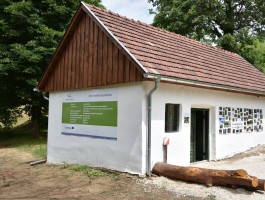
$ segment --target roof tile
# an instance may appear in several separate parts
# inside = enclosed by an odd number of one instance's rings
[[[226,51],[219,48],[213,47],[177,34],[145,24],[141,22],[129,19],[105,10],[88,5],[90,9],[99,19],[114,35],[135,57],[146,69],[149,73],[162,75],[191,81],[195,81],[236,88],[252,90],[260,92],[265,92],[265,75],[257,70],[257,69],[237,54]]]

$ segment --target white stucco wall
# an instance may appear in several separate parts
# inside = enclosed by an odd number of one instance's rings
[[[190,161],[190,126],[184,127],[183,116],[191,114],[191,108],[205,108],[209,109],[210,121],[209,125],[210,147],[210,160],[220,159],[246,150],[259,144],[265,144],[265,132],[258,132],[221,135],[218,133],[219,129],[219,119],[218,112],[219,106],[235,107],[244,108],[263,109],[263,114],[265,111],[265,98],[240,94],[204,89],[161,83],[161,84],[157,91],[153,95],[152,120],[152,166],[157,162],[163,162],[163,139],[166,137],[170,138],[170,144],[168,147],[168,163],[179,165],[189,165]],[[167,103],[180,104],[181,113],[180,117],[181,121],[180,126],[180,131],[173,133],[165,133],[165,104]],[[152,82],[144,82],[145,93],[147,94],[154,85]],[[262,125],[265,127],[264,120]]]
[[[218,111],[219,107],[231,107],[263,109],[263,115],[265,111],[265,98],[240,94],[183,86],[162,83],[152,97],[152,134],[151,165],[163,161],[163,141],[165,137],[170,138],[170,144],[168,147],[168,163],[179,165],[190,165],[190,125],[184,125],[183,118],[191,115],[191,108],[204,108],[209,109],[209,136],[210,160],[220,159],[246,150],[259,144],[265,144],[265,132],[260,132],[220,135],[219,132],[219,120]],[[113,91],[117,94],[118,108],[118,116],[117,141],[67,135],[61,134],[62,107],[63,93],[59,92],[50,93],[49,108],[48,162],[57,163],[65,162],[72,163],[87,164],[91,166],[103,167],[116,170],[140,174],[145,174],[146,166],[146,157],[147,105],[146,98],[148,93],[154,86],[154,82],[142,82],[144,83],[130,84],[98,89],[102,91]],[[165,103],[180,104],[180,131],[173,133],[165,133]],[[70,92],[80,94],[87,91],[72,91]]]
[[[133,173],[141,174],[145,173],[143,163],[142,151],[144,151],[142,141],[142,130],[144,127],[142,117],[143,112],[142,105],[143,89],[141,84],[129,84],[131,85],[118,86],[111,88],[103,88],[99,90],[108,92],[109,90],[113,91],[117,94],[118,108],[118,116],[117,141],[93,138],[68,135],[61,134],[62,106],[63,93],[59,92],[51,92],[49,98],[49,116],[48,139],[48,162],[55,163],[59,163],[63,162],[72,163],[87,164],[91,166],[101,167]],[[83,93],[86,91],[71,91],[71,94],[79,93]]]

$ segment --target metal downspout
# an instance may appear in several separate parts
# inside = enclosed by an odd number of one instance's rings
[[[147,100],[148,113],[147,114],[147,144],[146,155],[147,153],[146,160],[146,172],[147,176],[150,176],[151,174],[151,124],[152,116],[151,118],[152,104],[152,95],[158,88],[160,83],[161,77],[159,76],[160,77],[156,77],[155,84],[154,88],[148,93]]]
[[[42,92],[43,96],[44,99],[48,101],[49,101],[49,99],[46,95],[45,97],[46,93],[47,92]]]
[[[49,99],[46,95],[45,97],[46,92],[42,92],[43,98],[48,101],[49,101]],[[34,88],[33,91],[36,92],[41,92],[38,88]]]

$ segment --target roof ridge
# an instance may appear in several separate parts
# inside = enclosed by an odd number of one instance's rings
[[[127,20],[134,21],[132,22],[138,23],[142,25],[150,26],[152,26],[148,24],[140,21],[141,20],[136,20],[132,18],[127,18],[129,17],[121,15],[118,13],[116,13],[110,10],[104,9],[99,7],[95,7],[97,6],[91,4],[85,3],[86,5],[91,7],[91,6],[96,9],[106,12],[111,13],[109,14],[115,15],[119,17],[123,18]]]
[[[193,43],[206,46],[206,47],[210,47],[218,51],[223,51],[225,53],[232,54],[230,55],[240,56],[237,53],[231,52],[227,50],[210,45],[194,39],[192,39],[186,36],[184,36],[180,34],[170,31],[167,30],[159,27],[153,26],[153,25],[142,22],[139,20],[135,20],[126,16],[121,15],[110,10],[104,9],[91,4],[85,3],[86,5],[91,6],[96,9],[99,10],[110,13],[110,14],[123,18],[127,20],[129,20],[135,23],[139,23],[139,24],[147,26],[151,28],[157,29],[157,30],[165,32],[170,34],[174,34],[174,35],[183,39],[188,40]]]

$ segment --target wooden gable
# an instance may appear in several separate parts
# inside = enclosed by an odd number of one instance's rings
[[[39,89],[46,92],[79,89],[102,86],[127,83],[141,81],[144,79],[142,73],[138,70],[137,65],[115,42],[110,36],[106,34],[106,30],[97,23],[93,16],[90,16],[80,7],[69,27],[50,64],[43,75],[38,86]]]

